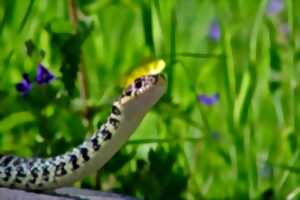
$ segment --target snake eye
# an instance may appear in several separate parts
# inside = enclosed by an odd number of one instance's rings
[[[136,89],[140,89],[142,86],[142,81],[139,77],[139,79],[136,79],[135,82],[135,87]]]

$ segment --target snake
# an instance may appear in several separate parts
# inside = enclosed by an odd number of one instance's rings
[[[88,138],[84,140],[81,144],[62,154],[51,157],[42,158],[38,157],[31,157],[27,158],[14,155],[0,155],[0,187],[4,187],[36,191],[44,191],[54,189],[65,186],[70,185],[86,176],[96,172],[116,154],[134,132],[152,106],[158,102],[165,92],[167,83],[165,77],[161,74],[149,74],[137,78],[127,87],[123,90],[120,96],[113,102],[110,113],[105,122]]]

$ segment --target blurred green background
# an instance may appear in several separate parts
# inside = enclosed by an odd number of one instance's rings
[[[116,156],[98,173],[79,182],[74,186],[106,191],[114,191],[144,199],[300,199],[300,85],[300,1],[292,0],[106,0],[82,0],[78,1],[46,0],[41,1],[33,0],[0,0],[0,109],[0,153],[15,153],[21,156],[52,156],[66,151],[81,142],[105,120],[111,109],[111,104],[121,91],[120,81],[141,64],[152,59],[164,59],[167,64],[165,71],[168,81],[168,91],[158,104],[149,112],[139,128]],[[37,67],[40,62],[57,78],[48,84],[41,85],[34,83]],[[22,81],[22,73],[28,73],[33,85],[25,96],[16,90],[16,84]],[[203,95],[209,98],[214,94],[219,95],[219,100],[210,106],[196,97]]]

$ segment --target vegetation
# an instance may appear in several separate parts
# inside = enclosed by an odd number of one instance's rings
[[[0,75],[0,153],[15,153],[21,156],[52,156],[62,153],[80,143],[104,121],[111,109],[110,105],[122,89],[121,81],[141,64],[153,59],[164,59],[167,65],[164,71],[168,80],[168,91],[159,103],[148,114],[138,129],[118,154],[98,173],[75,184],[76,186],[106,191],[115,191],[146,199],[224,199],[271,199],[300,198],[300,87],[299,83],[300,63],[300,2],[295,0],[220,0],[216,1],[206,0],[80,0],[76,1],[46,0],[41,1],[31,0],[0,0]]]

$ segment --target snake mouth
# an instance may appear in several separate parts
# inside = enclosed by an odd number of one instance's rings
[[[163,74],[158,74],[159,78],[161,78],[164,82],[168,81],[166,79],[166,76]]]

